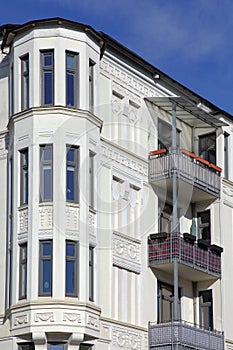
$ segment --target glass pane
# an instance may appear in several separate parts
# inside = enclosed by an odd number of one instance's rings
[[[52,71],[47,70],[45,71],[44,72],[44,104],[52,104],[53,100],[53,76]]]
[[[23,175],[23,202],[24,204],[28,203],[28,170],[24,170]]]
[[[66,294],[74,294],[75,290],[75,283],[74,279],[75,275],[75,262],[73,261],[66,261]]]
[[[50,344],[49,346],[49,350],[64,350],[64,345],[62,344]]]
[[[44,147],[43,152],[43,159],[46,160],[52,160],[52,151],[51,147]]]
[[[51,291],[51,260],[43,260],[43,273],[42,284],[43,282],[42,288],[42,292],[45,293],[50,293]]]
[[[44,60],[43,65],[46,66],[52,66],[53,62],[52,57],[52,53],[45,53],[43,54]]]
[[[66,80],[67,87],[66,96],[66,100],[67,105],[74,106],[74,82],[75,82],[74,78],[74,74],[72,73],[67,73]]]
[[[74,162],[75,158],[75,150],[73,148],[69,148],[67,152],[67,161]]]
[[[74,168],[70,167],[67,170],[67,200],[74,200],[75,198],[75,192],[74,188],[75,182],[75,175]]]
[[[21,297],[25,297],[26,295],[26,276],[27,272],[26,268],[26,264],[22,264],[21,266],[20,281],[20,295]]]
[[[51,168],[44,168],[44,188],[43,199],[46,200],[52,200],[52,172]]]
[[[43,243],[42,246],[42,255],[45,256],[51,256],[51,243],[49,242],[45,243]]]
[[[66,256],[73,257],[75,257],[75,243],[67,243],[66,246]]]
[[[75,56],[73,55],[67,54],[66,59],[67,68],[74,69],[75,67]]]

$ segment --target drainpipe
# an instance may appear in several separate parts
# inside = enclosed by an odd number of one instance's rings
[[[177,231],[178,218],[177,201],[177,174],[175,170],[172,176],[172,182],[173,190],[172,188],[173,200],[173,207],[172,228],[172,234],[175,234]],[[178,262],[176,257],[174,260],[174,268],[173,272],[174,284],[174,310],[173,321],[178,321],[179,319],[179,307],[178,286]],[[172,106],[172,153],[174,157],[177,152],[177,148],[176,117],[176,105],[173,101]],[[173,344],[173,349],[178,349],[179,346],[177,344]]]

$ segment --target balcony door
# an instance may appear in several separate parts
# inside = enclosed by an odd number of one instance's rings
[[[169,124],[160,119],[158,119],[158,149],[160,149],[165,148],[169,150],[169,149],[172,145],[172,126]],[[179,147],[180,141],[180,132],[181,131],[177,130],[177,148]]]
[[[216,133],[214,132],[212,133],[207,134],[200,136],[199,137],[199,156],[208,161],[211,163],[216,164]]]
[[[158,301],[157,309],[158,313],[157,317],[158,323],[160,323],[171,322],[173,318],[173,314],[174,296],[174,290],[173,286],[160,282],[158,282],[158,295],[157,293]],[[180,318],[180,297],[181,291],[179,287],[179,289],[179,320]]]
[[[198,223],[198,238],[203,240],[207,242],[209,245],[211,242],[211,233],[210,214],[210,210],[205,210],[207,211],[199,212],[197,213]]]
[[[171,204],[165,203],[163,207],[164,208],[160,208],[159,227],[161,233],[162,232],[171,233],[172,225],[172,216],[173,208]]]
[[[213,309],[212,294],[212,290],[205,290],[207,291],[203,291],[199,292],[199,296],[200,314],[200,326],[205,329],[212,330],[213,330]]]

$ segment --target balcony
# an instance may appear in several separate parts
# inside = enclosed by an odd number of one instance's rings
[[[192,350],[224,350],[224,336],[222,332],[216,332],[203,329],[189,323],[182,321],[178,321],[176,322],[172,322],[159,324],[149,323],[149,350],[172,350],[176,344],[179,349]]]
[[[222,169],[219,167],[195,155],[195,154],[184,149],[180,149],[176,153],[168,154],[166,149],[159,150],[150,152],[149,161],[149,182],[156,185],[158,187],[166,187],[167,191],[171,190],[171,181],[169,182],[175,172],[179,180],[183,181],[189,185],[192,192],[192,202],[194,202],[202,199],[215,198],[220,196],[221,174]]]
[[[221,258],[222,248],[215,245],[208,245],[205,241],[201,240],[195,241],[195,237],[187,233],[186,232],[183,236],[177,233],[172,234],[163,233],[151,234],[148,240],[149,267],[159,269],[171,274],[173,273],[173,265],[174,259],[177,259],[179,270],[179,276],[192,281],[198,281],[212,279],[221,277]]]

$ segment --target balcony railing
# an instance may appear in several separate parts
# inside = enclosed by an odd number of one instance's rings
[[[174,345],[179,345],[178,349],[193,350],[224,350],[224,336],[222,332],[211,331],[203,329],[192,324],[182,321],[172,322],[159,324],[149,323],[149,350],[172,350]]]
[[[222,248],[215,245],[207,245],[203,240],[197,240],[199,241],[194,243],[195,237],[189,234],[184,234],[182,237],[179,233],[169,234],[160,233],[150,235],[148,242],[149,258],[149,266],[152,267],[163,264],[172,263],[176,257],[178,262],[185,265],[200,271],[202,271],[218,278],[221,277],[221,256]]]
[[[219,167],[197,156],[193,153],[182,149],[176,153],[172,154],[167,154],[165,149],[154,151],[150,152],[149,163],[149,182],[153,182],[162,180],[167,178],[171,178],[172,174],[176,173],[178,177],[182,180],[187,182],[213,195],[218,197],[220,193],[220,176],[222,169]]]

